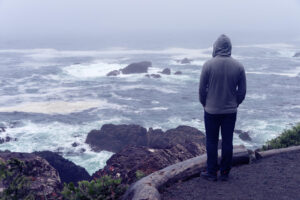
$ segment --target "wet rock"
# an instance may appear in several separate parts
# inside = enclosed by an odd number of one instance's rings
[[[107,124],[102,126],[103,127],[99,130],[93,130],[89,132],[85,142],[91,146],[91,147],[94,151],[98,151],[105,150],[113,152],[117,152],[124,148],[125,146],[129,145],[133,145],[146,146],[147,144],[147,130],[144,128],[138,125],[119,125]]]
[[[3,178],[0,182],[0,190],[4,191],[3,190],[9,187],[13,182],[15,178],[12,177],[22,177],[26,179],[30,184],[23,184],[23,186],[18,188],[19,199],[25,199],[26,196],[32,194],[34,199],[47,199],[51,200],[58,199],[62,199],[60,192],[62,188],[62,184],[59,176],[56,170],[44,159],[31,153],[2,152],[0,152],[0,161],[4,162],[5,170],[9,171],[13,175]]]
[[[17,138],[12,138],[9,136],[7,136],[3,138],[0,138],[0,144],[7,142],[13,141],[17,141]]]
[[[60,155],[56,153],[49,151],[40,151],[38,152],[34,152],[35,155],[39,156],[48,161],[50,165],[56,169],[59,174],[60,177],[62,182],[66,182],[67,183],[72,182],[76,184],[77,184],[78,181],[86,180],[90,180],[90,176],[86,170],[82,167],[77,165],[70,161],[64,158]]]
[[[169,68],[165,68],[165,70],[164,68],[162,72],[159,72],[163,74],[170,75],[171,74],[171,70]]]
[[[126,67],[122,69],[121,70],[123,74],[142,73],[146,73],[148,72],[148,68],[152,66],[152,63],[148,61],[144,61],[142,62],[132,63]]]
[[[72,147],[76,147],[80,144],[76,142],[75,142],[73,144],[72,142]]]
[[[184,64],[189,64],[193,61],[192,60],[187,58],[183,58],[183,59],[178,61],[179,63]]]
[[[119,125],[107,124],[102,126],[101,130],[92,130],[88,135],[85,142],[91,146],[94,151],[98,151],[105,150],[113,152],[117,152],[121,150],[125,147],[129,145],[141,146],[145,146],[151,148],[162,148],[160,149],[170,148],[174,145],[179,144],[186,146],[185,143],[194,142],[201,144],[205,144],[205,136],[202,132],[195,128],[187,126],[178,126],[177,128],[168,130],[165,132],[159,129],[149,129],[149,131],[142,127],[138,125]]]
[[[7,131],[6,130],[6,127],[2,126],[0,128],[0,133],[3,132]]]
[[[177,75],[181,75],[183,73],[181,71],[177,71],[173,74]]]
[[[235,133],[238,134],[240,139],[244,141],[252,141],[252,139],[249,135],[249,131],[245,131],[247,132],[240,130],[234,130]]]
[[[118,153],[113,155],[107,162],[107,165],[102,169],[96,172],[92,176],[94,180],[104,175],[110,175],[113,177],[121,177],[123,183],[130,184],[138,180],[137,173],[138,172],[143,175],[147,175],[170,165],[193,157],[200,154],[195,154],[195,152],[200,152],[204,153],[204,147],[199,144],[193,142],[189,144],[189,149],[180,144],[177,144],[167,149],[152,149],[147,147],[139,146],[128,146]]]
[[[146,175],[169,165],[205,153],[205,135],[197,129],[189,126],[178,126],[177,128],[168,130],[165,132],[160,129],[154,129],[150,128],[147,132],[143,127],[136,125],[104,125],[100,131],[93,131],[89,133],[90,140],[95,142],[92,146],[97,146],[97,149],[112,150],[112,146],[115,153],[107,162],[107,164],[104,169],[97,171],[93,176],[94,179],[104,175],[111,175],[115,177],[121,177],[124,183],[131,183],[137,180],[136,173],[138,170]],[[100,140],[100,143],[96,142]]]
[[[105,76],[116,76],[120,74],[120,71],[118,70],[114,70],[110,72]]]
[[[150,76],[153,78],[161,78],[161,75],[157,74],[151,74]]]
[[[293,57],[300,57],[300,52],[296,52]]]
[[[146,74],[145,77],[149,78],[152,77],[148,74]]]

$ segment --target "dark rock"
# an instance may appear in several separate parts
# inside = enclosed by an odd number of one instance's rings
[[[66,182],[67,183],[72,182],[76,184],[77,184],[78,181],[86,180],[90,180],[90,176],[86,170],[82,167],[77,165],[70,161],[64,158],[58,154],[50,151],[42,151],[38,152],[34,152],[35,155],[39,156],[48,161],[50,165],[54,167],[57,171],[58,172],[62,182]]]
[[[80,153],[84,153],[86,150],[87,149],[81,148],[80,149]]]
[[[171,70],[169,68],[165,68],[165,70],[164,68],[162,72],[159,72],[163,74],[170,75],[171,74]]]
[[[148,135],[148,147],[153,148],[161,149],[170,148],[175,145],[177,144],[181,144],[187,147],[188,149],[188,145],[185,143],[190,144],[190,142],[194,142],[200,144],[205,144],[205,136],[202,132],[195,128],[187,126],[178,126],[177,128],[168,130],[165,132],[159,129],[153,130],[149,130]]]
[[[177,75],[181,75],[183,73],[181,71],[177,71],[173,74]]]
[[[105,150],[113,152],[117,152],[124,148],[125,146],[129,145],[133,145],[146,146],[147,144],[147,130],[144,128],[138,125],[119,125],[107,124],[102,126],[101,130],[92,130],[88,135],[85,142],[91,146],[94,151],[98,151]]]
[[[32,199],[47,199],[51,200],[58,199],[62,199],[60,192],[62,188],[62,184],[59,176],[56,170],[44,159],[31,153],[2,152],[0,154],[0,161],[5,162],[6,170],[11,169],[14,177],[21,176],[25,177],[31,184],[25,184],[17,190],[19,195],[24,194],[24,198],[27,195],[32,194],[34,198]],[[0,191],[2,191],[8,187],[12,183],[13,179],[8,177],[4,177],[0,182]],[[23,162],[23,164],[19,164],[19,160]]]
[[[153,149],[145,147],[128,146],[118,153],[113,155],[107,162],[107,165],[102,169],[96,172],[92,176],[94,180],[104,175],[110,175],[113,177],[121,177],[123,183],[131,184],[137,180],[137,171],[145,175],[147,175],[170,165],[193,157],[200,154],[195,154],[195,152],[199,152],[204,153],[204,146],[192,142],[188,145],[189,149],[180,144],[177,144],[168,149]]]
[[[116,76],[120,74],[120,71],[118,70],[114,70],[110,72],[105,76]]]
[[[151,75],[147,74],[144,76],[150,78],[150,76]]]
[[[190,64],[192,60],[187,58],[183,58],[185,59],[183,59],[178,61],[182,64]]]
[[[240,139],[244,141],[252,141],[251,137],[249,135],[249,131],[245,132],[241,130],[234,130],[235,133],[238,134]]]
[[[148,72],[148,68],[152,66],[152,63],[147,61],[142,61],[144,62],[133,63],[122,69],[121,70],[123,74],[142,73],[146,73]]]
[[[92,130],[88,135],[85,142],[89,144],[94,151],[108,150],[107,151],[117,152],[129,145],[141,146],[145,146],[150,148],[154,148],[161,149],[170,148],[174,145],[179,143],[183,145],[192,141],[201,144],[205,144],[205,136],[202,132],[195,128],[187,126],[179,126],[175,129],[171,129],[165,132],[159,129],[149,129],[149,131],[142,127],[138,125],[119,125],[107,124],[102,126],[101,130]]]
[[[6,127],[2,126],[4,127],[0,127],[0,132],[5,132],[6,131]]]
[[[80,144],[76,142],[75,142],[73,144],[72,142],[72,147],[76,147]]]
[[[161,75],[157,74],[151,74],[150,76],[153,78],[161,78]]]
[[[88,136],[92,142],[93,141],[101,139],[101,146],[95,142],[98,149],[110,150],[112,146],[119,145],[115,148],[119,151],[111,157],[107,162],[107,164],[104,169],[100,170],[93,175],[93,179],[106,174],[116,177],[121,177],[124,183],[133,183],[136,179],[136,171],[139,170],[144,174],[148,174],[174,163],[205,153],[205,135],[195,128],[187,126],[180,126],[174,129],[171,129],[165,132],[160,129],[154,129],[150,128],[148,132],[142,127],[135,125],[104,125],[99,132],[90,132]],[[116,148],[122,144],[122,148]]]
[[[300,57],[300,52],[296,52],[293,57]]]
[[[0,144],[5,143],[3,142],[17,141],[17,138],[12,138],[9,136],[4,137],[6,138],[0,138]]]

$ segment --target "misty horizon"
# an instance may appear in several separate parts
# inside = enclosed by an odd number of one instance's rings
[[[300,4],[298,0],[280,1],[247,1],[241,2],[234,0],[223,2],[215,1],[198,1],[194,0],[182,1],[143,1],[130,0],[122,1],[114,0],[109,2],[92,0],[73,2],[69,0],[60,1],[56,0],[42,2],[35,0],[20,1],[14,0],[1,0],[0,5],[0,48],[47,48],[70,49],[101,49],[111,47],[146,48],[162,48],[178,46],[183,47],[209,47],[220,34],[227,34],[232,40],[234,45],[241,44],[283,42],[299,42],[300,28],[296,25],[300,18]]]

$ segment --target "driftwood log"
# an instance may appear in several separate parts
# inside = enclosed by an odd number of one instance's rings
[[[255,154],[256,159],[259,159],[268,157],[282,153],[284,153],[294,151],[300,150],[300,146],[293,146],[291,147],[283,148],[279,149],[275,149],[264,151],[256,151]]]
[[[122,199],[125,200],[159,200],[160,196],[159,189],[166,185],[170,184],[177,181],[187,179],[194,176],[199,175],[201,170],[205,169],[206,165],[207,155],[201,155],[169,166],[165,168],[155,172],[143,178],[130,186],[130,187],[125,194]],[[245,164],[249,164],[250,158],[248,151],[245,147],[238,147],[233,149],[233,165]],[[219,152],[219,158],[220,156],[220,150]]]

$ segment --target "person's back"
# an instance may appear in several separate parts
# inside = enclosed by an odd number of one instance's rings
[[[231,43],[228,37],[222,34],[215,43],[214,46],[213,58],[206,62],[203,66],[200,83],[199,91],[200,97],[200,101],[204,107],[206,112],[213,114],[217,114],[232,113],[237,111],[237,107],[243,100],[245,98],[246,88],[245,72],[243,67],[241,64],[231,57]]]
[[[206,133],[207,165],[207,172],[201,174],[202,177],[211,180],[217,180],[217,173],[220,168],[221,174],[221,180],[227,180],[231,168],[233,144],[232,145],[234,127],[236,122],[237,108],[242,101],[244,100],[246,92],[246,78],[243,65],[241,64],[231,57],[231,48],[232,48],[230,39],[226,35],[221,35],[214,44],[213,51],[213,58],[206,62],[203,66],[200,79],[199,92],[199,99],[204,108],[204,118]],[[219,131],[221,127],[222,143],[222,155],[220,167],[217,160],[218,156],[217,150],[219,137]]]

